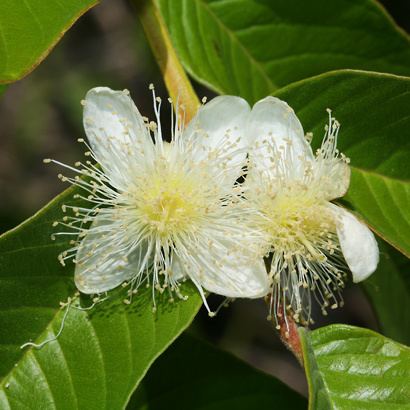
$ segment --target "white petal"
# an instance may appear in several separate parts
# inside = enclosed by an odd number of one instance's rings
[[[183,271],[182,263],[177,255],[175,255],[174,253],[171,267],[172,275],[173,279],[177,281],[178,281],[186,277],[186,274],[184,270]]]
[[[193,155],[197,161],[205,160],[209,166],[209,171],[215,176],[231,184],[241,175],[241,169],[245,163],[247,142],[244,135],[246,124],[250,110],[248,103],[243,98],[232,96],[218,96],[200,108],[185,130],[182,137],[188,146],[192,144]]]
[[[270,285],[268,275],[262,258],[258,259],[253,259],[246,256],[244,251],[232,251],[235,245],[229,246],[229,241],[226,241],[222,246],[213,245],[212,248],[206,247],[191,249],[189,261],[181,257],[181,262],[184,266],[186,271],[193,281],[201,286],[208,291],[228,297],[237,298],[257,298],[265,296],[270,291]],[[191,263],[194,258],[195,264]]]
[[[96,87],[87,92],[84,104],[83,122],[86,134],[98,161],[117,187],[121,187],[125,185],[132,166],[142,158],[152,155],[153,146],[148,131],[140,114],[126,91],[114,91],[105,87]]]
[[[354,283],[360,282],[366,279],[376,270],[379,260],[379,252],[377,243],[373,234],[365,224],[357,219],[354,215],[342,208],[334,206],[337,219],[337,232],[341,248],[345,259],[352,273]]]
[[[323,198],[329,201],[342,197],[346,194],[350,184],[350,177],[351,173],[349,165],[345,162],[338,158],[334,158],[327,160],[315,161],[313,164],[313,180],[311,183],[312,188],[319,192],[323,193]],[[317,188],[312,187],[317,185]]]
[[[288,173],[292,167],[300,177],[300,172],[303,172],[302,159],[313,161],[313,153],[310,146],[305,138],[303,128],[299,120],[290,106],[285,102],[275,97],[269,96],[256,103],[252,109],[249,120],[247,130],[247,137],[251,148],[250,155],[253,166],[261,172],[272,170],[272,147],[275,147],[276,153],[280,149],[282,159],[285,163]]]
[[[147,247],[141,246],[128,256],[124,250],[121,241],[124,236],[124,232],[119,227],[121,226],[115,222],[109,222],[105,216],[97,216],[90,229],[81,243],[76,256],[75,282],[76,286],[82,293],[91,294],[104,292],[113,289],[125,281],[130,279],[141,271],[142,262],[146,256],[147,251]]]

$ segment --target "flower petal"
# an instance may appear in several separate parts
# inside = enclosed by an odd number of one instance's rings
[[[141,115],[126,91],[114,91],[105,87],[97,87],[88,91],[84,103],[83,123],[86,134],[96,158],[112,181],[119,188],[125,185],[133,165],[138,163],[139,159],[152,156],[153,145],[149,133]]]
[[[76,286],[81,293],[90,294],[105,292],[115,288],[122,283],[129,280],[143,271],[141,267],[147,255],[147,247],[141,246],[128,255],[121,243],[124,237],[123,229],[119,226],[118,222],[110,222],[105,215],[98,215],[81,243],[77,252],[76,259],[75,277],[74,278]]]
[[[171,268],[173,280],[177,281],[181,280],[186,277],[186,273],[184,271],[182,267],[182,263],[177,255],[176,256],[174,253]]]
[[[357,219],[354,215],[342,208],[334,206],[337,218],[337,232],[341,248],[345,259],[352,273],[354,282],[357,283],[362,281],[369,277],[376,269],[379,261],[379,252],[377,243],[373,234],[365,224]]]
[[[192,146],[192,154],[197,161],[203,160],[207,165],[211,174],[218,177],[218,180],[227,181],[231,184],[237,180],[241,174],[241,170],[245,163],[247,152],[247,142],[244,135],[246,124],[250,110],[248,103],[242,98],[234,96],[218,96],[200,108],[195,116],[188,125],[183,134],[183,138],[187,146]]]
[[[333,159],[317,161],[313,163],[313,180],[311,183],[312,189],[316,189],[319,192],[323,192],[323,199],[330,201],[344,196],[349,188],[351,171],[349,165],[344,161],[338,158],[331,158]],[[317,185],[317,189],[313,187]]]
[[[226,240],[223,244],[222,240],[209,247],[196,247],[188,250],[190,254],[188,258],[181,257],[180,260],[184,269],[195,283],[198,284],[208,291],[228,297],[237,298],[257,298],[265,296],[270,291],[270,285],[268,275],[262,258],[250,258],[243,249],[239,250],[238,246],[233,242]]]
[[[250,147],[250,155],[252,166],[261,172],[272,170],[272,166],[273,162],[277,162],[273,155],[279,152],[281,156],[282,161],[286,161],[286,172],[289,173],[293,168],[299,176],[302,170],[303,160],[313,161],[313,153],[311,148],[305,138],[303,128],[299,120],[290,106],[285,102],[275,97],[269,96],[256,103],[252,109],[249,119],[247,130],[247,136]]]

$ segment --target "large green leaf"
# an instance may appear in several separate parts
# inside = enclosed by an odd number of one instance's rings
[[[371,302],[378,319],[381,330],[383,334],[395,340],[410,345],[410,268],[409,260],[393,249],[386,244],[379,242],[380,254],[380,260],[379,265],[375,273],[370,276],[362,285]],[[407,260],[406,266],[400,266],[399,261],[402,258]]]
[[[320,144],[324,126],[327,120],[325,111],[327,107],[332,108],[334,116],[342,123],[337,146],[351,159],[352,179],[346,199],[381,237],[406,254],[410,256],[410,168],[407,161],[410,156],[410,140],[407,133],[410,128],[410,117],[408,111],[410,104],[410,79],[396,76],[352,71],[340,71],[325,74],[293,84],[278,91],[275,95],[286,101],[294,108],[306,131],[313,131],[315,136],[313,142],[316,147]]]
[[[335,409],[340,410],[358,410],[393,409],[402,410],[410,408],[410,349],[370,330],[344,325],[332,325],[309,332],[301,328],[300,332],[304,353],[305,367],[309,385],[310,409],[319,410]]]
[[[297,410],[306,408],[306,400],[297,393],[278,380],[253,368],[231,355],[188,335],[183,335],[153,365],[133,396],[127,408],[131,410],[168,410],[173,407],[182,410],[219,410],[234,409],[238,410],[257,409],[288,409]]]
[[[48,54],[62,36],[74,23],[79,17],[98,2],[98,0],[66,0],[62,1],[54,0],[27,0],[23,1],[9,0],[1,0],[0,5],[0,83],[6,83],[18,80],[33,70]]]
[[[58,331],[64,312],[58,308],[59,303],[74,295],[73,269],[60,267],[56,255],[68,246],[66,242],[51,241],[52,221],[61,218],[61,205],[70,201],[74,190],[70,189],[58,197],[32,218],[0,238],[0,409],[22,409],[22,404],[32,403],[35,409],[118,409],[123,407],[134,389],[156,357],[190,324],[202,302],[190,285],[184,286],[183,291],[190,299],[171,304],[166,300],[159,300],[157,314],[152,313],[151,289],[144,289],[134,298],[134,302],[128,306],[122,303],[125,290],[114,291],[110,299],[87,312],[71,309],[68,314],[63,332],[59,338],[38,350],[32,348],[20,349],[20,345],[31,339],[40,342],[55,335]]]
[[[186,69],[196,79],[220,93],[240,95],[252,102],[289,83],[332,70],[341,69],[362,69],[404,75],[410,75],[410,38],[398,28],[379,4],[371,0],[334,0],[330,1],[270,0],[157,0],[169,29],[173,42]]]

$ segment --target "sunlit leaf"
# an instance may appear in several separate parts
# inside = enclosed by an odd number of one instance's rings
[[[392,409],[402,410],[409,408],[410,398],[410,349],[383,336],[370,330],[344,325],[332,325],[310,332],[300,329],[304,352],[306,373],[308,379],[310,395],[309,409],[320,410],[338,409],[342,410],[361,409],[359,410]]]
[[[184,66],[193,77],[221,94],[240,95],[253,103],[281,86],[331,70],[342,69],[360,69],[404,75],[410,75],[410,38],[397,27],[389,16],[376,1],[366,0],[348,1],[344,0],[322,1],[276,0],[157,0],[169,29],[173,42]]]
[[[79,17],[96,4],[99,0],[66,0],[62,1],[54,0],[27,0],[23,1],[3,0],[0,3],[0,83],[8,83],[18,80],[30,72],[46,57],[63,35],[74,23]]]

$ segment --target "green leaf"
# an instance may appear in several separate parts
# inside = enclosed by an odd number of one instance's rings
[[[227,353],[220,350],[204,342],[184,334],[153,365],[133,396],[127,408],[129,410],[167,410],[171,408],[177,408],[181,410],[199,409],[203,410],[248,409],[306,409],[306,400],[281,382],[273,377],[263,373]]]
[[[410,140],[407,133],[410,128],[410,117],[408,113],[410,102],[410,79],[391,75],[350,71],[346,70],[324,74],[286,87],[278,91],[275,95],[286,101],[294,108],[306,131],[313,131],[315,135],[313,142],[316,147],[321,143],[324,125],[327,121],[325,110],[328,106],[341,124],[338,142],[338,148],[350,158],[352,174],[350,187],[346,199],[351,205],[379,235],[406,255],[410,255],[410,169],[408,162],[410,151]]]
[[[366,0],[348,1],[344,0],[322,1],[276,0],[157,0],[170,32],[174,44],[185,68],[196,79],[219,93],[240,95],[253,103],[276,89],[290,83],[328,71],[339,69],[361,69],[385,72],[401,75],[410,75],[410,38],[395,25],[393,21],[376,1]]]
[[[410,310],[410,282],[405,280],[406,275],[410,280],[410,273],[409,269],[410,261],[385,243],[379,242],[380,254],[380,260],[379,265],[375,273],[370,276],[362,285],[371,302],[378,319],[381,330],[383,334],[395,340],[406,344],[410,344],[410,317],[408,313]],[[399,261],[402,258],[406,260],[406,266],[400,266]]]
[[[309,409],[320,410],[336,409],[341,410],[393,409],[402,410],[410,408],[410,349],[383,336],[370,330],[344,325],[331,325],[310,332],[303,329],[299,329],[304,352],[305,368],[309,386]]]
[[[21,403],[35,403],[35,409],[118,409],[124,407],[130,395],[156,357],[189,325],[201,304],[201,299],[189,284],[185,285],[182,290],[190,299],[171,304],[166,300],[157,300],[158,312],[153,314],[151,288],[146,288],[136,295],[132,304],[127,306],[122,303],[126,290],[122,289],[113,292],[110,299],[98,305],[88,312],[71,309],[68,314],[64,329],[60,337],[39,350],[28,348],[21,350],[19,346],[31,339],[38,343],[58,333],[64,312],[58,308],[60,302],[74,295],[73,266],[64,268],[58,264],[57,255],[69,246],[66,242],[51,241],[52,221],[61,218],[61,205],[72,201],[73,189],[68,189],[25,223],[0,237],[0,409],[21,409]]]
[[[74,23],[79,17],[96,4],[98,0],[66,0],[62,1],[52,0],[48,1],[38,0],[17,1],[13,0],[1,0],[0,5],[0,83],[7,83],[16,81],[29,73],[46,57],[62,36]]]

